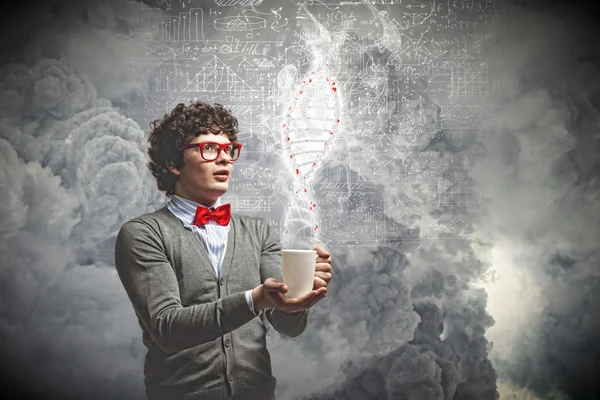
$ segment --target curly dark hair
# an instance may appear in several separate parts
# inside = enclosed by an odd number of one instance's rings
[[[150,123],[151,129],[148,133],[148,146],[147,151],[149,158],[147,165],[157,182],[158,189],[164,192],[168,196],[173,195],[178,176],[169,171],[167,164],[178,169],[184,164],[183,152],[180,147],[190,142],[196,137],[202,134],[219,134],[224,131],[231,142],[237,141],[238,129],[238,122],[230,110],[226,109],[220,104],[211,105],[201,101],[197,101],[187,105],[180,103],[169,114],[165,114],[163,118],[155,120]]]

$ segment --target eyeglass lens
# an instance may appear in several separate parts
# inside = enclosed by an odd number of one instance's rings
[[[200,147],[203,158],[209,161],[213,161],[218,157],[220,148],[218,144],[212,144],[208,143]],[[233,144],[225,147],[224,149],[225,153],[229,155],[231,159],[235,161],[239,158],[240,151],[239,146]]]

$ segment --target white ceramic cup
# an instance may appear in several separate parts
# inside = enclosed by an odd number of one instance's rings
[[[312,290],[314,285],[314,277],[316,269],[316,264],[317,252],[314,250],[304,250],[284,249],[282,266],[283,272],[283,282],[288,286],[288,291],[284,296],[288,298],[296,298],[304,296]]]

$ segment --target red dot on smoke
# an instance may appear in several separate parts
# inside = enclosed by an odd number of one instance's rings
[[[332,89],[335,93],[337,90],[334,86]]]

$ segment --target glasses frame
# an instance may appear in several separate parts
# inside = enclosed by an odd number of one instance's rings
[[[233,159],[229,154],[231,161],[238,161],[243,145],[239,143],[235,142],[226,143],[208,142],[200,142],[198,143],[194,143],[185,145],[179,148],[183,151],[187,149],[198,147],[200,151],[201,157],[206,161],[214,161],[218,159],[222,150],[231,145],[237,145],[239,150],[237,158]],[[205,158],[203,153],[202,146],[207,144],[211,144],[218,145],[219,149],[214,159],[209,159]]]

